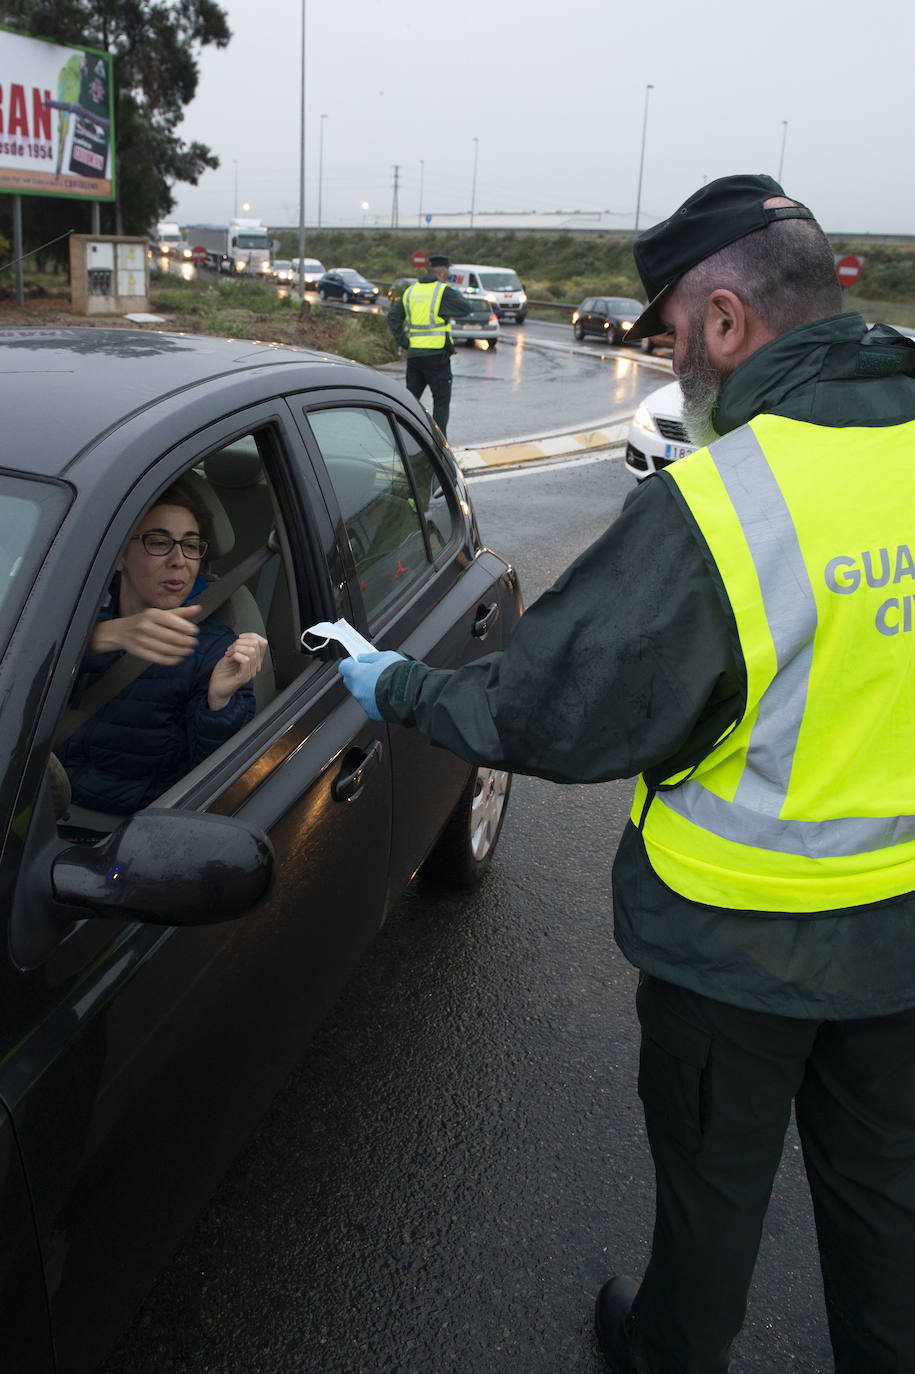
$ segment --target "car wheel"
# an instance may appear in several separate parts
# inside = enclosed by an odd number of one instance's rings
[[[489,347],[490,351],[494,351],[497,346],[497,340],[489,340]]]
[[[479,882],[488,869],[498,842],[510,793],[512,777],[508,772],[482,767],[476,767],[440,838],[422,868],[423,877],[443,886],[468,888]]]
[[[327,298],[326,291],[319,286],[318,291],[319,298],[324,302]]]
[[[584,330],[581,322],[576,322],[573,331],[575,339],[583,342],[584,336]]]
[[[654,352],[654,346],[653,339],[649,337],[645,337],[640,342],[640,348],[643,353],[650,354]]]
[[[351,302],[352,298],[348,291],[344,291],[342,294],[342,298],[344,303],[348,304]]]
[[[526,311],[521,311],[516,317],[516,322],[518,325],[522,325],[526,318]]]

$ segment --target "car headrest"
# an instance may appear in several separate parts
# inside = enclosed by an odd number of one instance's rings
[[[209,482],[193,471],[187,471],[182,476],[182,481],[187,484],[207,513],[208,517],[208,525],[207,538],[209,543],[208,558],[221,558],[230,553],[234,547],[235,537],[232,525],[221,502]]]

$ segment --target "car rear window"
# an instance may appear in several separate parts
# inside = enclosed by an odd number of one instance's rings
[[[65,489],[55,484],[18,478],[10,474],[0,473],[0,646],[5,647],[26,596],[69,502]]]

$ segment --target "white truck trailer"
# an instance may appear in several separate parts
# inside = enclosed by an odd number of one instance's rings
[[[207,252],[207,265],[226,273],[263,277],[269,273],[271,244],[266,227],[257,219],[234,219],[225,224],[200,224],[187,226],[186,233],[191,249],[202,247]]]

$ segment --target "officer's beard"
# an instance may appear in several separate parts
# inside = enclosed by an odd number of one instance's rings
[[[717,405],[724,379],[711,364],[705,343],[703,312],[701,307],[692,313],[684,358],[679,369],[678,376],[684,400],[683,419],[691,442],[701,447],[710,443],[719,436],[712,423],[712,417]]]

